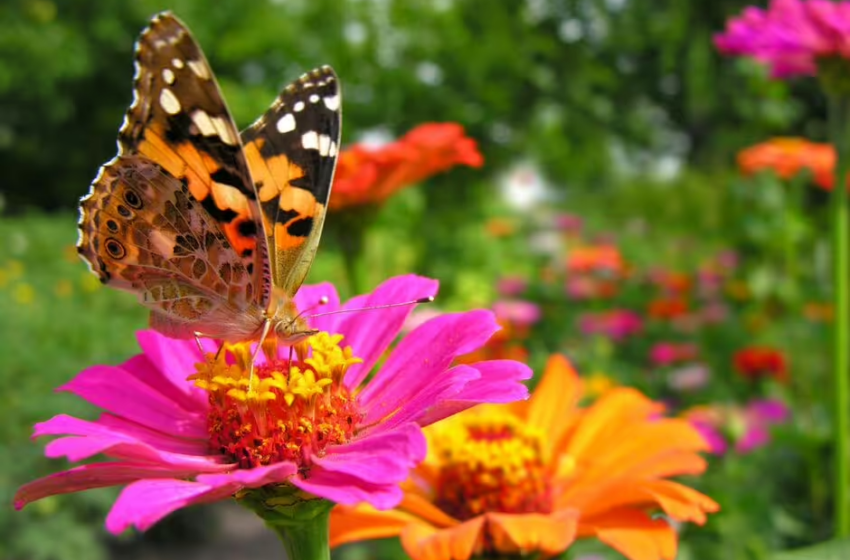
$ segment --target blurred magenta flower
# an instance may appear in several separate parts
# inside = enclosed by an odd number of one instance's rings
[[[579,317],[579,328],[584,335],[600,335],[605,336],[615,341],[620,341],[641,331],[643,327],[643,321],[637,313],[629,310],[612,310],[594,313],[585,313]]]
[[[703,436],[710,445],[712,454],[722,455],[729,451],[730,441],[736,453],[745,454],[768,444],[770,440],[770,428],[775,425],[786,423],[790,420],[791,414],[790,408],[782,401],[775,399],[762,399],[752,401],[744,406],[726,406],[718,404],[699,406],[686,410],[682,414]]]
[[[583,226],[583,219],[578,215],[567,213],[560,213],[554,216],[554,227],[558,230],[570,235],[575,235],[581,233]]]
[[[512,299],[514,300],[503,300],[495,302],[492,307],[498,321],[502,324],[506,322],[510,323],[518,327],[528,327],[538,322],[541,317],[541,309],[537,304],[527,301]]]
[[[505,297],[515,297],[520,295],[528,288],[528,282],[524,277],[517,275],[511,275],[500,278],[497,282],[497,291],[500,296]]]
[[[770,442],[770,427],[774,425],[783,424],[790,420],[790,408],[782,401],[776,399],[752,400],[743,410],[739,411],[739,415],[732,427],[737,431],[735,440],[735,450],[739,453],[747,453],[765,445]]]
[[[663,367],[693,360],[698,356],[698,348],[695,344],[691,343],[659,342],[652,346],[649,354],[650,362],[657,367]]]
[[[344,504],[367,502],[378,508],[394,507],[403,497],[398,484],[407,478],[411,469],[425,457],[426,443],[420,428],[481,402],[510,402],[528,397],[522,381],[532,374],[526,365],[504,360],[454,365],[456,358],[479,348],[499,329],[493,313],[484,310],[442,315],[423,323],[397,343],[376,372],[372,371],[393,343],[413,306],[376,311],[307,317],[311,327],[322,331],[297,348],[291,360],[289,348],[263,348],[249,376],[246,360],[253,350],[250,344],[230,345],[216,356],[214,341],[203,340],[203,353],[194,340],[172,340],[152,331],[141,331],[137,337],[143,352],[119,366],[98,365],[88,368],[59,390],[71,392],[106,411],[94,422],[61,415],[35,426],[35,436],[61,436],[47,444],[45,455],[79,463],[102,453],[113,461],[88,463],[23,485],[14,497],[17,509],[44,497],[107,486],[126,485],[105,521],[108,529],[116,534],[131,526],[144,530],[178,508],[229,498],[244,489],[294,487],[317,497]],[[437,281],[411,275],[390,279],[372,292],[341,305],[332,284],[302,287],[295,301],[300,309],[309,309],[326,296],[323,313],[410,300],[437,291]]]
[[[850,58],[850,2],[825,0],[772,0],[767,8],[747,7],[740,16],[728,21],[725,32],[714,37],[715,46],[724,54],[750,57],[768,66],[774,78],[787,78],[804,75],[816,75],[819,59],[830,58]]]

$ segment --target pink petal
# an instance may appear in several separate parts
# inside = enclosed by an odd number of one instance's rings
[[[369,410],[368,423],[393,413],[400,404],[410,399],[433,383],[438,376],[443,375],[455,358],[480,348],[499,328],[491,311],[479,310],[464,313],[448,314],[437,317],[418,327],[404,338],[394,350],[385,364],[359,395],[362,405]]]
[[[228,487],[236,486],[242,488],[254,488],[266,485],[287,482],[288,478],[297,473],[299,467],[294,463],[286,461],[264,466],[247,469],[238,469],[228,473],[216,474],[202,474],[197,476],[197,481],[215,487]]]
[[[366,502],[378,509],[389,509],[399,504],[404,494],[396,483],[391,484],[371,483],[365,482],[361,479],[343,473],[339,473],[318,469],[314,469],[307,480],[298,476],[291,478],[291,483],[304,491],[343,505],[355,505],[362,502]]]
[[[178,388],[163,372],[156,368],[146,355],[140,354],[129,359],[119,366],[122,370],[136,378],[175,403],[182,408],[189,411],[206,413],[209,407],[209,394],[192,386],[187,389],[185,380]],[[202,345],[213,344],[211,340],[203,340]],[[213,348],[212,352],[217,351]]]
[[[379,480],[385,483],[400,483],[408,477],[411,469],[425,458],[427,443],[418,425],[409,423],[392,430],[374,434],[344,445],[336,446],[327,449],[327,454],[323,457],[314,457],[312,469],[345,474],[366,482]]]
[[[175,453],[197,455],[208,455],[209,441],[207,437],[190,439],[161,433],[136,423],[104,412],[98,419],[97,423],[113,431],[125,434],[136,440],[161,450]]]
[[[323,314],[337,311],[340,307],[339,296],[334,285],[328,282],[319,284],[302,286],[298,291],[294,299],[297,309],[306,316],[309,325],[313,328],[333,334],[337,332],[337,324],[344,316],[337,314],[321,316]],[[325,304],[319,304],[324,296],[329,301]]]
[[[124,418],[161,432],[189,438],[204,437],[206,430],[206,415],[199,412],[186,410],[164,395],[121,368],[97,365],[87,369],[58,390],[72,392],[91,403]]]
[[[365,427],[364,432],[368,434],[372,430],[382,430],[395,427],[410,422],[417,422],[432,412],[434,407],[442,408],[442,403],[456,398],[467,384],[477,379],[481,375],[475,368],[464,365],[459,365],[446,371],[441,375],[435,377],[431,383],[425,386],[418,392],[406,398],[401,399],[394,403],[396,408],[391,408],[385,403],[378,401],[380,406],[374,406],[363,405],[363,410],[366,414],[363,423]]]
[[[417,419],[418,424],[424,427],[481,403],[509,403],[528,399],[529,395],[527,386],[520,381],[530,379],[533,372],[527,365],[509,360],[493,360],[475,363],[471,365],[481,374],[464,385],[460,393],[453,397],[440,401],[434,406],[429,407],[427,411]]]
[[[404,323],[416,306],[406,305],[400,307],[352,312],[344,315],[338,326],[338,332],[344,335],[343,345],[350,345],[356,355],[365,361],[361,364],[353,365],[348,371],[345,378],[345,384],[351,388],[359,386],[399,333]],[[419,298],[437,295],[438,281],[414,275],[406,275],[392,278],[384,282],[365,298],[356,298],[344,304],[343,309],[357,309],[416,300]]]
[[[203,361],[204,359],[194,340],[171,339],[152,330],[145,330],[137,332],[137,339],[143,352],[166,380],[177,389],[188,394],[195,391],[194,385],[185,379],[195,371],[195,365]]]
[[[141,479],[182,477],[195,474],[193,470],[169,468],[143,463],[114,463],[99,463],[79,466],[72,469],[47,476],[28,483],[21,487],[15,495],[14,504],[16,509],[21,509],[27,504],[49,496],[71,493],[85,490],[126,484]]]
[[[122,491],[108,515],[106,521],[106,527],[112,534],[118,534],[132,526],[144,531],[175,510],[195,504],[212,502],[223,499],[235,492],[238,488],[211,487],[202,483],[170,479],[160,480],[141,480],[131,484]]]

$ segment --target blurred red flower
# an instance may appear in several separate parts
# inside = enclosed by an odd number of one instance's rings
[[[478,150],[476,141],[466,136],[463,127],[456,123],[426,123],[415,128],[398,140],[378,148],[372,148],[357,144],[340,152],[330,203],[331,211],[357,206],[380,204],[398,191],[458,165],[465,165],[477,168],[483,166],[483,158]]]
[[[658,298],[649,302],[647,313],[651,318],[658,319],[665,319],[672,320],[686,315],[688,311],[688,304],[687,300],[680,298]]]
[[[812,174],[814,183],[824,189],[831,189],[834,181],[833,174],[836,159],[833,147],[829,144],[811,142],[803,138],[785,137],[779,137],[747,148],[739,152],[737,157],[739,168],[743,174],[750,175],[767,170],[771,170],[779,177],[783,179],[789,179],[795,176],[804,169],[808,169]]]
[[[736,352],[733,358],[734,369],[744,377],[753,379],[761,377],[770,377],[782,382],[788,381],[788,360],[780,350],[767,346],[749,346]]]

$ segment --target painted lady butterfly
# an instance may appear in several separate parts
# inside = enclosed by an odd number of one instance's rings
[[[102,167],[88,195],[81,201],[79,253],[104,284],[138,294],[141,303],[151,309],[151,327],[174,338],[209,337],[232,342],[261,339],[273,331],[281,343],[291,343],[313,333],[298,315],[293,300],[313,261],[322,230],[336,162],[341,126],[341,98],[337,77],[329,66],[313,70],[285,88],[268,111],[240,136],[203,53],[185,25],[168,12],[154,16],[137,43],[134,100],[119,131],[117,156]]]

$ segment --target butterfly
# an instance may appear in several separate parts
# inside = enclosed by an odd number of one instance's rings
[[[310,268],[319,243],[335,170],[341,127],[341,92],[336,74],[327,65],[307,73],[286,87],[262,117],[240,134],[228,110],[208,62],[187,27],[169,12],[155,15],[136,43],[134,97],[118,136],[118,155],[101,168],[80,208],[78,252],[105,285],[137,294],[140,302],[151,310],[151,327],[172,338],[208,337],[230,342],[261,340],[270,334],[286,345],[313,334],[292,301]]]

